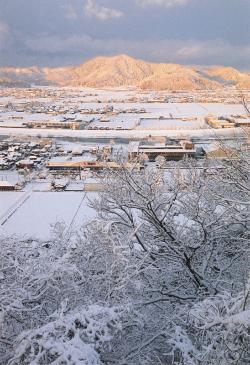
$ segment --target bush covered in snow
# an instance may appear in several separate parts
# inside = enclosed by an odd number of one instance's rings
[[[54,363],[69,365],[79,364],[86,365],[101,365],[100,353],[102,349],[120,329],[119,318],[119,308],[107,308],[93,305],[78,312],[66,314],[62,313],[58,313],[51,321],[43,326],[22,333],[17,339],[15,343],[15,352],[13,358],[9,363],[11,365],[32,364],[37,365]]]

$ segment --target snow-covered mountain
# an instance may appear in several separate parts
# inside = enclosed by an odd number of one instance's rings
[[[187,66],[176,64],[153,63],[135,59],[126,55],[119,55],[111,57],[97,57],[75,67],[45,68],[34,67],[24,68],[4,67],[0,68],[0,85],[19,86],[23,86],[32,84],[39,85],[82,86],[97,88],[106,87],[132,86],[147,90],[151,89],[158,90],[192,90],[217,89],[229,85],[234,85],[241,88],[250,88],[250,75],[229,67],[216,66],[212,67]]]

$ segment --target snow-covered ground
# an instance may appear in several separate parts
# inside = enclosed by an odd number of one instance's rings
[[[74,104],[74,108],[79,109],[97,110],[103,109],[107,106],[112,107],[121,113],[114,115],[96,113],[86,114],[77,113],[68,115],[64,114],[53,115],[44,113],[20,112],[12,111],[4,112],[0,112],[0,134],[4,133],[3,129],[10,127],[22,127],[23,122],[36,121],[61,121],[68,117],[70,117],[85,121],[93,119],[104,118],[111,121],[107,123],[103,122],[95,122],[91,127],[114,128],[130,129],[135,128],[138,122],[141,117],[160,118],[158,117],[173,118],[204,118],[207,114],[212,114],[217,117],[222,116],[228,116],[245,113],[243,106],[239,104],[235,104],[211,103],[207,104],[191,103],[129,103],[131,102],[121,103],[114,102],[108,103],[89,102],[85,103]],[[130,109],[138,110],[145,109],[145,113],[123,113],[122,111]],[[169,125],[169,129],[172,129],[179,124],[179,121],[173,121]],[[198,124],[194,125],[187,122],[187,129],[196,128]],[[53,102],[53,105],[61,105],[56,102]],[[162,129],[166,129],[165,125]],[[154,125],[157,127],[157,123]],[[161,129],[161,125],[158,128]]]
[[[0,234],[10,235],[14,234],[29,237],[36,237],[40,239],[49,239],[54,225],[58,222],[63,222],[68,226],[75,227],[79,226],[95,215],[95,211],[88,206],[89,200],[93,198],[94,193],[76,192],[32,192],[19,208],[17,202],[27,193],[15,192],[0,192]],[[4,213],[9,213],[14,210],[14,212],[4,224],[4,220],[9,216]],[[17,207],[15,212],[16,205]]]
[[[0,192],[0,220],[4,217],[6,212],[13,206],[14,207],[16,202],[23,196],[23,192]]]
[[[137,127],[137,129],[167,130],[184,129],[192,130],[199,129],[207,127],[205,122],[204,119],[194,120],[186,120],[178,119],[180,120],[172,119],[163,119],[165,120],[157,119],[148,119],[144,118],[146,119],[141,119],[140,126]]]

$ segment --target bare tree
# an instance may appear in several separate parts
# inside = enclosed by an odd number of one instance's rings
[[[250,109],[247,102],[244,94],[242,90],[240,90],[240,98],[245,111],[246,111],[246,113],[249,117],[250,115]]]
[[[197,349],[195,357],[193,349],[196,333],[195,329],[189,331],[187,314],[196,303],[203,303],[211,298],[220,298],[223,292],[236,296],[239,290],[243,290],[249,271],[249,258],[248,254],[249,238],[247,225],[249,221],[248,179],[242,186],[237,183],[242,180],[241,172],[233,171],[238,175],[233,178],[231,167],[225,164],[223,169],[218,169],[213,165],[202,170],[195,169],[192,163],[186,162],[186,169],[177,169],[164,174],[156,170],[148,169],[142,174],[125,170],[108,175],[104,181],[107,189],[93,205],[99,213],[99,219],[109,227],[108,234],[117,245],[127,264],[124,276],[120,277],[120,287],[125,288],[136,310],[143,316],[143,335],[138,327],[134,330],[131,343],[124,330],[126,349],[119,348],[118,352],[124,354],[122,364],[150,364],[154,363],[179,364],[209,364],[212,362],[200,360],[202,356]],[[176,346],[177,339],[187,342],[183,348]],[[243,158],[241,164],[245,174],[250,177]],[[188,361],[184,350],[191,354]],[[234,340],[238,341],[239,331]],[[240,229],[238,224],[244,222]],[[239,193],[241,198],[239,207]]]

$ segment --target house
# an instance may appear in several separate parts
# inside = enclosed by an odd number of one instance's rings
[[[233,128],[236,126],[234,120],[228,119],[230,118],[225,119],[221,118],[216,118],[212,116],[207,116],[205,119],[206,123],[211,127],[215,129],[232,128]]]
[[[83,154],[84,150],[85,149],[81,146],[78,146],[72,150],[72,155],[75,156],[81,156]]]
[[[16,164],[17,169],[25,169],[23,168],[32,169],[34,166],[34,161],[28,160],[28,159],[26,160],[21,160],[18,162]]]
[[[250,118],[239,118],[235,120],[236,126],[239,127],[250,127]]]
[[[105,189],[105,185],[104,185],[99,181],[95,179],[91,178],[87,178],[89,179],[85,179],[84,184],[84,191],[88,192],[92,192],[103,191]]]
[[[7,181],[0,181],[0,191],[13,191],[15,190],[15,186],[9,182]]]
[[[67,179],[57,179],[59,180],[55,180],[51,182],[51,187],[56,190],[63,190],[61,191],[65,190],[69,182]]]

